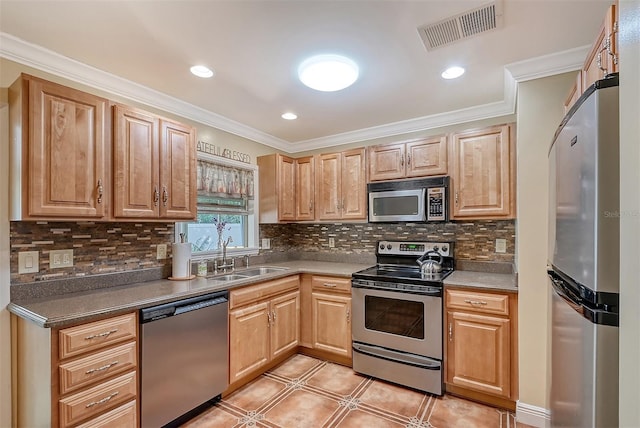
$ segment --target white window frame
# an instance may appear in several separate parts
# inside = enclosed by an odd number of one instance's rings
[[[254,188],[253,213],[248,216],[247,223],[247,247],[239,248],[228,247],[227,251],[227,257],[240,257],[246,255],[257,255],[259,252],[259,181],[258,166],[254,164],[250,164],[226,158],[198,152],[198,160],[203,160],[220,165],[252,170],[254,174]],[[222,249],[193,253],[191,259],[195,261],[212,259],[222,257]],[[175,242],[180,242],[180,233],[188,233],[188,224],[193,222],[175,222]],[[233,213],[219,212],[222,214],[235,214]]]

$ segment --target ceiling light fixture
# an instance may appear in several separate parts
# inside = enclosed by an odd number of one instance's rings
[[[291,112],[287,112],[283,114],[280,116],[284,119],[289,120],[293,120],[297,119],[297,115]]]
[[[441,75],[443,79],[454,79],[459,77],[463,75],[465,71],[465,69],[461,67],[457,66],[452,66],[443,71]]]
[[[359,73],[359,66],[352,60],[343,56],[332,54],[315,55],[307,59],[301,63],[298,69],[298,75],[300,80],[307,86],[318,91],[331,92],[341,90],[350,86],[358,79]]]
[[[205,78],[209,78],[213,76],[214,75],[214,71],[205,66],[201,65],[195,65],[190,68],[191,73],[198,77]]]

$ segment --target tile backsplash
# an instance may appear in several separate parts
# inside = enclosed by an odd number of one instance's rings
[[[17,284],[118,272],[132,271],[147,268],[171,266],[171,245],[174,241],[174,223],[112,223],[90,222],[10,222],[10,260],[11,284]],[[18,274],[18,254],[22,251],[39,251],[39,273]],[[73,267],[52,269],[49,265],[49,250],[73,249]],[[156,256],[157,244],[167,244],[167,258],[158,260]]]
[[[170,272],[171,262],[171,245],[174,241],[174,223],[111,223],[89,222],[10,222],[10,258],[11,284],[16,285],[43,281],[74,278],[120,272],[131,272],[147,268],[163,268],[165,272]],[[271,238],[271,249],[259,252],[262,260],[293,257],[360,262],[364,260],[374,260],[376,241],[390,239],[453,241],[456,260],[504,262],[513,263],[515,248],[515,220],[485,220],[479,221],[440,223],[338,223],[260,224],[260,238]],[[18,274],[18,255],[19,251],[39,251],[39,273]],[[67,268],[49,268],[49,250],[73,249],[74,266]],[[156,254],[157,244],[167,244],[167,258],[158,260]],[[506,253],[495,253],[495,239],[506,240]],[[330,237],[335,242],[335,247],[329,247]]]
[[[262,250],[260,254],[294,253],[307,252],[340,254],[347,258],[357,255],[375,255],[375,243],[379,240],[415,240],[454,241],[454,255],[457,260],[502,262],[514,263],[515,245],[515,220],[482,220],[480,221],[437,223],[349,223],[327,224],[261,224],[260,229],[260,238],[269,238],[271,242],[271,250]],[[495,239],[504,239],[506,243],[506,253],[495,253]],[[329,247],[329,238],[333,238],[335,246]]]

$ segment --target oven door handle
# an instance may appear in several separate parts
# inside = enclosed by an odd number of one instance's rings
[[[356,280],[352,279],[352,288],[378,290],[390,292],[395,292],[409,294],[414,294],[435,297],[442,297],[442,288],[436,287],[424,287],[420,289],[420,291],[391,288],[377,285],[374,281],[364,281]]]
[[[353,343],[353,351],[357,353],[398,363],[413,366],[430,370],[440,370],[442,365],[440,361],[417,355],[411,354],[404,354],[384,348],[356,343]]]

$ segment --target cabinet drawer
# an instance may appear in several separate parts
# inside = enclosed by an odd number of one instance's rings
[[[90,351],[101,349],[108,345],[125,340],[137,338],[137,329],[136,314],[132,313],[81,325],[65,329],[59,331],[59,353],[60,359],[66,358]]]
[[[473,291],[453,290],[446,290],[446,305],[447,309],[461,309],[469,311],[502,315],[509,316],[509,296],[506,294],[500,294],[482,293]]]
[[[78,428],[111,428],[136,427],[137,423],[136,400],[127,403],[121,406],[76,427]]]
[[[137,387],[136,372],[131,372],[91,388],[77,393],[59,401],[60,427],[66,427],[75,424],[81,421],[98,415],[124,402],[131,400],[136,396]]]
[[[115,374],[129,370],[136,367],[136,342],[129,342],[109,349],[61,364],[59,368],[60,394],[62,395],[71,392],[96,381],[102,380]]]
[[[229,306],[230,309],[250,303],[254,303],[259,300],[267,298],[287,291],[299,289],[299,276],[295,275],[247,287],[230,291]]]
[[[333,291],[338,291],[350,293],[351,291],[351,278],[341,278],[337,277],[325,276],[314,275],[312,279],[312,289],[316,290]]]

